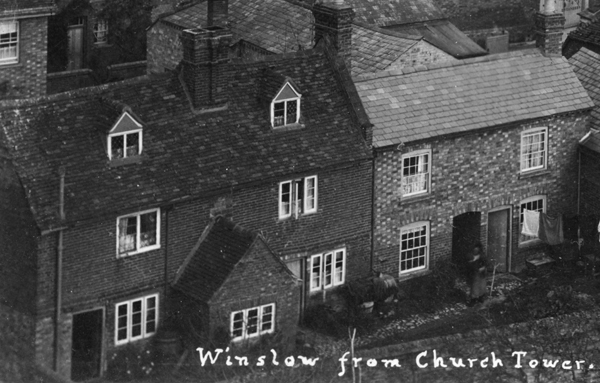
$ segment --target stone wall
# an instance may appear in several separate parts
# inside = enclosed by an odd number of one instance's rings
[[[426,220],[430,224],[429,251],[430,266],[435,264],[436,259],[448,259],[452,253],[452,219],[465,212],[481,212],[481,223],[480,240],[487,250],[487,227],[488,213],[495,208],[506,207],[510,209],[511,223],[510,250],[513,270],[523,262],[525,256],[539,246],[527,247],[519,244],[519,234],[520,200],[537,195],[545,195],[547,199],[547,214],[576,213],[577,193],[577,142],[585,133],[585,115],[580,114],[543,119],[533,122],[475,132],[460,136],[434,139],[427,142],[410,144],[400,148],[395,147],[378,153],[376,158],[375,225],[374,264],[376,269],[398,276],[399,264],[400,229],[403,225]],[[401,199],[400,191],[401,154],[422,149],[431,149],[431,193],[415,198]],[[548,126],[548,148],[547,171],[520,175],[520,148],[521,132],[531,128]]]
[[[19,19],[19,30],[18,63],[0,65],[0,99],[23,98],[40,96],[46,94],[47,50],[48,24],[48,17],[39,17],[37,18],[31,18]]]

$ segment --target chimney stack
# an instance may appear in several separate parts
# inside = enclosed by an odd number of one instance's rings
[[[562,51],[562,38],[564,30],[565,18],[561,11],[556,9],[555,0],[545,0],[543,8],[540,12],[536,13],[535,18],[536,47],[540,48],[540,49],[545,56],[560,56]]]
[[[225,27],[227,26],[228,8],[228,0],[208,0],[207,9],[207,26],[218,26]]]
[[[315,35],[314,37],[316,45],[323,37],[328,36],[338,52],[338,55],[343,58],[349,71],[351,68],[352,42],[352,24],[355,14],[351,6],[347,4],[342,0],[333,0],[332,2],[313,5],[313,14],[315,21]]]
[[[182,62],[183,78],[193,105],[197,109],[213,109],[225,107],[227,102],[227,88],[228,82],[227,78],[229,57],[229,48],[232,38],[231,32],[227,29],[217,26],[212,26],[205,28],[199,28],[184,30],[181,36],[183,51],[183,58]]]

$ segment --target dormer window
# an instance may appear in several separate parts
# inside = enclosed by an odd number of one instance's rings
[[[114,160],[129,158],[141,155],[143,144],[142,137],[143,139],[142,125],[133,118],[128,112],[124,112],[117,122],[111,130],[108,136],[108,144],[107,144],[109,159]]]
[[[298,123],[300,115],[300,101],[301,95],[293,88],[289,82],[286,82],[271,103],[271,118],[272,126],[276,128]]]

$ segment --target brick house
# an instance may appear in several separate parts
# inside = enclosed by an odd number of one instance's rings
[[[354,12],[350,4],[334,5],[329,1],[319,5],[311,6],[291,0],[274,0],[266,2],[257,0],[231,0],[228,4],[229,13],[228,21],[231,26],[233,35],[230,55],[248,60],[260,60],[269,55],[311,49],[325,34],[337,41],[336,35],[345,36],[336,47],[344,56],[353,76],[366,73],[445,61],[456,61],[454,55],[431,43],[425,37],[406,32],[402,33],[384,29],[355,18]],[[182,56],[181,45],[178,40],[181,30],[206,24],[207,6],[206,2],[199,2],[163,15],[156,20],[148,32],[148,72],[158,73],[175,68]]]
[[[222,215],[259,234],[295,275],[303,279],[297,299],[300,308],[276,307],[275,316],[301,309],[328,289],[333,289],[369,271],[371,238],[372,156],[368,146],[370,131],[364,115],[352,107],[349,95],[356,94],[343,63],[326,44],[317,49],[272,56],[262,62],[249,63],[228,60],[231,33],[212,23],[219,18],[218,9],[209,29],[188,30],[182,36],[185,55],[178,73],[168,73],[17,102],[1,103],[1,195],[0,234],[2,310],[22,328],[18,335],[28,354],[42,365],[53,367],[64,376],[82,379],[104,372],[127,344],[141,348],[148,343],[169,313],[167,296],[177,271],[193,248],[212,216]]]
[[[575,30],[568,34],[562,48],[562,53],[565,57],[570,58],[582,48],[586,48],[591,51],[596,53],[600,53],[600,19],[598,19],[586,24],[582,24]]]
[[[186,333],[193,339],[195,334],[199,339],[217,339],[219,331],[228,335],[226,339],[232,338],[234,344],[252,341],[261,335],[272,334],[277,327],[286,344],[293,345],[295,341],[299,305],[298,280],[289,270],[277,255],[272,252],[262,236],[241,227],[219,215],[207,227],[177,273],[173,286],[176,291],[171,298],[180,308],[182,318],[197,318],[197,320],[185,320],[179,325],[187,329]],[[254,323],[247,326],[243,323]]]
[[[34,97],[46,94],[47,48],[48,19],[56,10],[53,1],[43,0],[23,0],[14,2],[4,1],[0,3],[0,99]]]
[[[527,256],[539,250],[543,244],[538,239],[520,235],[523,209],[542,211],[551,215],[576,212],[576,199],[577,187],[577,142],[586,132],[587,115],[593,103],[565,59],[555,56],[547,57],[534,50],[461,60],[460,65],[442,64],[408,70],[383,72],[356,78],[355,84],[373,126],[373,145],[375,153],[374,228],[374,269],[384,271],[404,279],[426,274],[440,262],[451,259],[461,263],[476,241],[482,243],[489,259],[499,265],[498,271],[518,270]],[[540,39],[546,52],[558,53],[560,30],[554,26],[554,15],[537,14],[541,22],[551,26]]]

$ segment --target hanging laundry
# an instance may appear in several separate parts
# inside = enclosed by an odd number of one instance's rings
[[[522,234],[535,237],[538,237],[540,217],[539,216],[540,213],[536,211],[524,210],[523,213],[524,214],[523,221],[522,230]]]
[[[564,242],[563,223],[562,214],[555,218],[551,217],[544,213],[540,213],[539,234],[539,238],[546,243],[550,245],[558,245]]]

